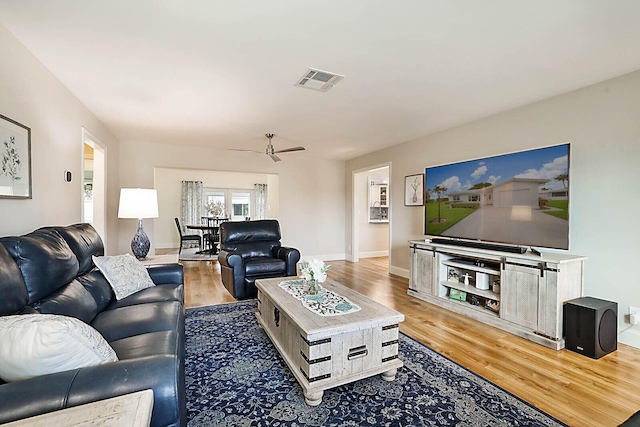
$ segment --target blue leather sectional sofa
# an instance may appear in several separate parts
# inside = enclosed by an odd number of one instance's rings
[[[116,352],[119,361],[7,383],[0,381],[0,424],[48,412],[146,389],[152,389],[154,394],[152,426],[186,426],[186,406],[184,376],[184,336],[183,270],[180,264],[151,266],[147,269],[156,286],[145,289],[116,301],[113,291],[103,275],[94,266],[91,255],[100,256],[104,254],[103,242],[93,227],[87,223],[61,227],[45,227],[25,235],[0,238],[0,316],[32,313],[46,313],[75,317],[95,328]]]

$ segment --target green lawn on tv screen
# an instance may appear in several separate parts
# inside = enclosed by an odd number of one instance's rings
[[[568,200],[550,200],[546,203],[548,207],[559,209],[560,210],[544,211],[542,212],[544,213],[561,219],[568,220]]]
[[[431,235],[439,235],[475,211],[475,209],[467,208],[460,208],[450,209],[448,205],[441,201],[440,212],[440,217],[445,220],[444,222],[436,223],[431,222],[438,218],[438,203],[427,203],[425,208],[426,214],[426,234]]]
[[[451,209],[447,203],[441,202],[440,211],[440,217],[445,221],[438,223],[433,222],[438,218],[438,203],[427,203],[425,208],[427,225],[426,230],[426,234],[431,235],[439,235],[474,212],[476,210],[469,208],[457,208]],[[568,200],[549,200],[546,205],[557,210],[542,210],[543,213],[562,219],[568,220]]]

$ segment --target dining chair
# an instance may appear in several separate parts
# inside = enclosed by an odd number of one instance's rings
[[[200,235],[196,234],[183,234],[181,226],[178,217],[174,218],[180,237],[180,241],[179,254],[180,255],[184,242],[188,242],[197,241],[199,245],[199,249],[202,250],[202,239]]]
[[[216,245],[216,250],[213,252],[217,252],[217,245],[220,243],[219,225],[223,222],[230,220],[227,218],[209,217],[205,217],[208,226],[212,227],[208,235],[207,235],[212,249]]]
[[[213,233],[213,229],[209,229],[207,230],[203,230],[203,234],[202,234],[204,250],[209,250],[213,248],[213,240],[214,236]],[[212,226],[211,219],[210,217],[203,217],[205,216],[201,217],[202,223],[202,225],[205,225],[210,227]]]

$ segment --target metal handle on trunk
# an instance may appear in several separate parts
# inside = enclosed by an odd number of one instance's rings
[[[368,354],[368,350],[364,344],[363,346],[355,347],[350,349],[348,354],[346,359],[350,360],[367,356]]]

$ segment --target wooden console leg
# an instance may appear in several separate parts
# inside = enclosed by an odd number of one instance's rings
[[[391,369],[382,373],[381,376],[383,380],[390,382],[394,380],[396,376],[397,372],[397,368],[392,368],[394,369]]]
[[[305,401],[307,405],[312,406],[318,406],[322,401],[323,393],[322,389],[321,391],[307,392],[304,393]]]

